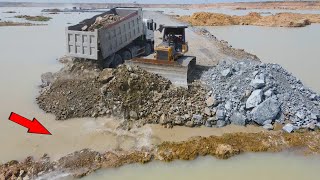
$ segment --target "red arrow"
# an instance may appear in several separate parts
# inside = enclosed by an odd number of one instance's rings
[[[28,119],[17,114],[13,112],[12,112],[9,117],[9,121],[10,120],[24,127],[28,128],[28,133],[40,134],[51,135],[53,135],[36,119],[34,117],[32,121],[31,121]]]

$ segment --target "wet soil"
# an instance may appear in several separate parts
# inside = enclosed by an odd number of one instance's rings
[[[35,26],[46,25],[44,24],[36,24],[23,22],[19,22],[5,21],[0,21],[0,27],[7,26]]]
[[[311,24],[312,23],[320,23],[320,15],[316,14],[309,14],[287,13],[278,13],[274,15],[263,16],[256,12],[252,12],[247,15],[243,16],[234,16],[223,14],[217,13],[199,12],[194,14],[190,16],[186,16],[176,17],[180,20],[188,23],[195,26],[218,26],[241,25],[252,25],[259,26],[282,27],[303,27]]]
[[[44,176],[49,173],[58,172],[64,172],[74,177],[82,177],[102,168],[110,168],[119,167],[123,165],[135,163],[146,163],[154,160],[158,160],[168,162],[175,160],[192,160],[200,156],[210,155],[220,159],[226,159],[239,154],[247,152],[277,152],[287,150],[293,150],[307,155],[320,153],[320,131],[314,132],[294,133],[292,134],[279,132],[267,133],[241,133],[225,134],[221,136],[199,137],[194,137],[186,141],[180,142],[165,142],[152,148],[144,148],[137,150],[128,151],[120,150],[101,153],[87,149],[75,152],[63,157],[56,161],[51,161],[47,154],[35,161],[31,156],[22,161],[13,160],[4,164],[0,165],[0,179],[32,178]]]

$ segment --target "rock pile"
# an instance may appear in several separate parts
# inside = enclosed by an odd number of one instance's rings
[[[42,84],[40,85],[41,89],[39,97],[37,97],[37,102],[39,105],[39,107],[48,113],[52,113],[56,115],[56,119],[61,120],[77,117],[90,117],[94,110],[93,108],[93,104],[98,103],[99,99],[100,91],[100,84],[98,80],[96,80],[100,72],[99,65],[95,62],[87,60],[72,59],[63,59],[65,66],[59,71],[55,73],[45,73],[41,75]]]
[[[159,123],[167,127],[171,127],[174,125],[186,125],[193,126],[198,123],[199,125],[203,124],[202,119],[203,114],[201,114],[204,107],[204,99],[205,89],[196,84],[189,90],[172,86],[171,82],[158,75],[149,73],[137,67],[126,66],[122,65],[116,69],[106,69],[101,72],[99,78],[102,84],[101,91],[103,99],[96,109],[99,111],[93,115],[102,114],[105,109],[113,115],[123,115],[124,119],[122,124],[122,128],[129,129],[133,126],[140,126],[149,123]]]
[[[244,126],[248,124],[256,124],[270,130],[277,126],[273,124],[286,124],[283,128],[287,133],[302,128],[313,130],[320,127],[320,96],[304,86],[299,80],[283,69],[279,64],[266,64],[255,61],[224,62],[202,74],[201,81],[193,82],[188,89],[173,86],[170,81],[158,75],[150,73],[137,67],[122,65],[115,69],[100,69],[98,64],[87,60],[74,60],[66,63],[65,68],[55,74],[49,73],[42,74],[43,88],[37,100],[40,107],[47,112],[55,114],[58,120],[79,117],[93,117],[113,115],[122,118],[121,128],[129,129],[135,126],[139,127],[148,123],[161,124],[168,128],[176,125],[192,127],[196,126],[221,127],[231,124]]]
[[[228,63],[224,62],[206,72],[201,76],[202,80],[211,90],[208,95],[207,100],[207,108],[216,112],[217,126],[223,126],[230,123],[239,125],[252,124],[252,123],[260,125],[267,129],[272,130],[274,122],[285,124],[284,130],[290,132],[302,128],[314,129],[320,126],[320,96],[303,85],[301,81],[285,70],[280,65],[274,64],[266,64],[253,61],[243,61]]]
[[[54,74],[50,73],[42,74],[43,88],[37,101],[41,109],[49,113],[55,114],[57,119],[66,119],[78,117],[94,117],[110,115],[123,117],[122,128],[129,129],[134,126],[140,126],[149,123],[160,123],[168,127],[175,125],[182,125],[193,126],[205,124],[204,117],[207,117],[211,112],[204,112],[205,106],[205,95],[207,91],[197,83],[194,83],[189,90],[172,86],[171,82],[155,74],[148,73],[140,68],[122,65],[115,69],[106,69],[102,70],[96,67],[94,63],[76,60],[69,63],[60,71]]]
[[[89,27],[87,25],[83,27],[82,28],[83,31],[94,31],[95,29],[99,29],[107,26],[108,25],[120,20],[122,18],[118,15],[112,14],[107,14],[102,17],[101,16],[97,17],[95,22]]]

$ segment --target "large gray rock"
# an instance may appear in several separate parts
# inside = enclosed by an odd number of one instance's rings
[[[222,120],[218,120],[216,126],[216,127],[220,128],[226,126],[226,122]]]
[[[293,125],[289,123],[290,124],[287,124],[282,128],[285,132],[290,133],[294,131],[294,126]]]
[[[233,114],[230,118],[231,123],[236,125],[245,126],[246,124],[246,116],[238,112],[237,112]]]
[[[302,111],[300,111],[296,113],[296,115],[298,118],[303,120],[304,118],[305,120],[306,114]]]
[[[193,119],[194,124],[198,125],[202,125],[203,123],[202,119],[203,121],[203,116],[198,114],[193,114],[192,121]]]
[[[263,94],[267,97],[271,97],[273,95],[273,91],[270,89],[268,90]]]
[[[263,125],[270,124],[272,123],[272,120],[268,120],[264,121]]]
[[[224,77],[230,77],[232,74],[231,69],[229,68],[227,69],[226,69],[222,71],[221,70],[221,75]]]
[[[276,118],[280,111],[280,105],[279,101],[274,98],[269,98],[253,109],[251,113],[252,115],[253,120],[260,125],[263,125],[264,122],[268,120],[273,120]]]
[[[319,119],[319,115],[314,113],[311,113],[310,118],[314,120],[318,120]]]
[[[225,105],[225,109],[227,110],[231,110],[233,106],[231,102],[229,101],[227,101]]]
[[[256,89],[259,89],[265,86],[265,81],[262,79],[253,79],[250,84],[250,85]]]
[[[262,102],[262,98],[263,94],[262,90],[256,90],[254,91],[253,91],[248,99],[247,98],[246,104],[246,108],[248,109],[253,108],[257,106]]]
[[[263,127],[264,129],[269,130],[273,130],[274,129],[272,124],[265,124]]]
[[[225,118],[225,113],[226,113],[224,109],[218,109],[216,113],[216,118],[219,120],[224,120]]]

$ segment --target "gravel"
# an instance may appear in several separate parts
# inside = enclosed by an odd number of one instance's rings
[[[277,64],[267,64],[255,61],[244,60],[237,62],[221,62],[220,64],[204,73],[201,78],[202,82],[211,90],[207,100],[208,108],[217,108],[217,119],[222,120],[227,124],[231,123],[240,125],[255,124],[263,126],[267,129],[271,129],[272,124],[276,122],[284,125],[290,123],[283,128],[287,133],[302,128],[316,127],[317,123],[320,122],[319,116],[320,112],[320,96],[315,92],[303,85],[301,81],[283,68]],[[219,122],[219,126],[223,126],[223,122]],[[219,103],[213,104],[212,99]]]
[[[290,132],[303,128],[313,130],[319,128],[320,122],[320,96],[303,85],[301,81],[276,64],[266,64],[248,60],[237,62],[223,62],[203,73],[200,80],[192,83],[188,89],[175,87],[167,80],[157,75],[149,73],[139,68],[122,65],[116,69],[101,69],[98,64],[80,60],[75,60],[65,64],[65,68],[55,74],[47,73],[42,76],[43,87],[36,101],[45,112],[56,114],[57,119],[66,119],[80,117],[118,116],[122,118],[121,128],[128,129],[146,124],[160,124],[168,128],[175,126],[184,126],[193,127],[197,126],[216,127],[221,127],[231,124],[242,126],[249,124],[259,125],[269,130],[273,129],[275,122],[284,125],[283,131]]]

